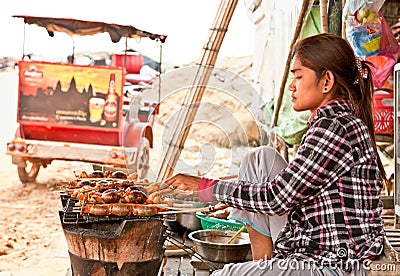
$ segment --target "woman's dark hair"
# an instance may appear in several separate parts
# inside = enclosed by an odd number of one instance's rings
[[[327,71],[331,71],[335,78],[335,83],[332,89],[332,98],[343,99],[348,99],[351,101],[356,117],[360,118],[367,126],[377,158],[379,168],[381,172],[383,179],[387,180],[385,171],[377,149],[372,111],[374,88],[371,69],[370,68],[371,64],[358,58],[355,54],[349,43],[344,39],[334,34],[325,33],[308,37],[299,41],[295,46],[293,53],[303,66],[315,71],[318,79]]]

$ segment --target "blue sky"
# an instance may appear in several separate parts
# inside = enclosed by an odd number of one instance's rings
[[[57,58],[66,56],[72,52],[72,45],[75,45],[75,52],[111,50],[116,51],[124,50],[126,43],[113,44],[106,35],[91,37],[80,37],[72,38],[64,34],[56,33],[54,38],[48,37],[47,32],[42,28],[23,24],[23,19],[11,17],[14,15],[25,15],[74,18],[85,20],[103,21],[129,25],[148,31],[167,35],[168,37],[163,47],[163,61],[177,65],[186,64],[198,60],[217,11],[220,1],[215,0],[115,0],[106,2],[89,0],[70,0],[66,1],[52,0],[14,0],[9,2],[0,9],[0,35],[3,39],[0,48],[0,56],[15,56],[20,57],[24,50],[26,54],[32,52],[43,56]],[[243,2],[239,1],[220,51],[219,57],[252,55],[253,43],[254,26],[247,17]],[[133,48],[153,58],[158,59],[159,53],[159,45],[144,38],[143,40],[129,40],[128,47]],[[25,45],[23,42],[25,30]]]

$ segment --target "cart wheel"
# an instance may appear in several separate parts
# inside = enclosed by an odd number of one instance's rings
[[[150,167],[149,160],[150,145],[149,141],[146,137],[142,137],[141,140],[140,144],[140,148],[138,154],[137,164],[136,171],[140,179],[141,178],[145,178],[147,175]]]
[[[35,181],[39,172],[40,168],[41,165],[37,163],[28,161],[26,161],[26,166],[24,167],[18,167],[18,175],[22,183],[33,182]]]

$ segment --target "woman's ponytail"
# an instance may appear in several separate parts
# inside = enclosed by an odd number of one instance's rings
[[[386,173],[382,162],[380,158],[376,143],[375,128],[373,118],[373,108],[374,103],[373,99],[374,93],[374,87],[373,83],[372,72],[370,66],[374,66],[371,63],[360,59],[356,56],[357,77],[354,82],[354,93],[350,93],[350,100],[352,103],[356,116],[362,120],[367,126],[374,150],[377,157],[378,165],[384,180],[387,181]]]

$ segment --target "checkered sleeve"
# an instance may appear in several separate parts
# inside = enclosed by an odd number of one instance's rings
[[[309,200],[311,200],[324,191],[342,175],[351,169],[353,158],[351,144],[348,140],[348,135],[345,128],[338,120],[334,119],[323,118],[312,126],[305,135],[294,160],[270,182],[260,183],[251,183],[244,181],[233,182],[219,181],[214,185],[214,195],[217,200],[227,203],[232,206],[242,209],[261,212],[270,215],[280,215],[285,213],[292,208]]]

